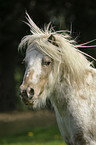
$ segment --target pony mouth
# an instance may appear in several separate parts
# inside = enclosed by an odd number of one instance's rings
[[[33,103],[32,99],[28,99],[22,98],[23,103],[26,105],[32,105]]]
[[[24,97],[20,96],[21,98],[21,99],[25,105],[32,105],[33,106],[36,102],[37,104],[39,96],[37,96],[33,95],[35,96],[30,96],[30,98],[27,96],[22,96]]]

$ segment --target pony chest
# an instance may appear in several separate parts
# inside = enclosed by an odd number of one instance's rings
[[[80,141],[81,143],[84,142],[83,136],[83,132],[81,127],[79,126],[79,122],[80,121],[76,120],[75,119],[69,111],[69,110],[66,109],[62,114],[62,115],[59,113],[57,108],[55,106],[55,109],[56,117],[59,129],[62,136],[65,142],[69,144],[75,144],[77,140],[78,143],[80,139],[82,141]]]
[[[72,144],[76,144],[77,143],[82,144],[86,142],[86,137],[84,136],[90,136],[89,132],[88,131],[90,130],[90,126],[92,126],[92,123],[90,122],[94,122],[92,115],[92,105],[90,105],[90,99],[88,99],[91,94],[91,102],[93,105],[95,101],[96,102],[94,99],[94,95],[93,97],[89,90],[84,89],[84,92],[83,91],[79,91],[78,94],[71,93],[71,97],[68,97],[69,99],[62,98],[64,99],[60,101],[61,100],[57,101],[60,103],[55,102],[54,108],[56,115],[58,126],[62,136],[66,143]],[[82,99],[81,95],[85,92],[87,93]],[[93,110],[93,114],[95,112],[94,108]]]
[[[74,133],[75,135],[74,131],[75,131],[74,125],[75,123],[72,116],[67,108],[67,106],[64,107],[62,113],[60,112],[59,114],[59,111],[55,105],[54,109],[56,114],[56,117],[59,129],[62,136],[65,141],[68,142],[70,139],[71,141],[71,139],[73,135]]]

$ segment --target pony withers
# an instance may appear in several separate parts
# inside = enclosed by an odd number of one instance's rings
[[[33,108],[39,108],[46,105],[46,99],[49,98],[54,108],[56,115],[58,125],[62,136],[65,142],[69,145],[96,145],[96,70],[90,65],[91,63],[87,59],[84,53],[79,50],[78,47],[82,47],[84,45],[76,45],[74,41],[70,37],[66,31],[60,31],[56,32],[52,29],[53,28],[49,29],[49,25],[43,30],[37,27],[35,23],[31,19],[27,13],[28,24],[30,28],[31,34],[24,37],[21,41],[19,48],[23,48],[23,47],[27,46],[25,59],[24,59],[27,65],[23,81],[20,87],[20,96],[24,103],[28,105],[32,105]]]

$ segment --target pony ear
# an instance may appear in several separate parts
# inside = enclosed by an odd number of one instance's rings
[[[51,34],[48,39],[49,42],[58,47],[57,43],[56,42],[55,36]]]

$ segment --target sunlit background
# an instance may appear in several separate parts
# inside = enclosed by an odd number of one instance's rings
[[[18,94],[20,85],[22,81],[24,73],[25,67],[22,61],[25,55],[25,52],[18,52],[18,45],[22,37],[30,33],[29,29],[23,21],[26,21],[25,16],[25,11],[27,11],[35,23],[41,28],[51,22],[55,30],[62,30],[66,29],[71,31],[72,37],[79,43],[83,43],[91,40],[96,39],[96,0],[26,0],[0,0],[0,145],[65,145],[60,134],[57,126],[55,117],[53,109],[48,104],[49,111],[45,110],[37,111],[33,111],[32,108],[26,107],[21,101]],[[96,48],[82,48],[81,50],[96,58]],[[94,43],[88,45],[96,45],[96,40]],[[94,65],[96,65],[94,61]]]

